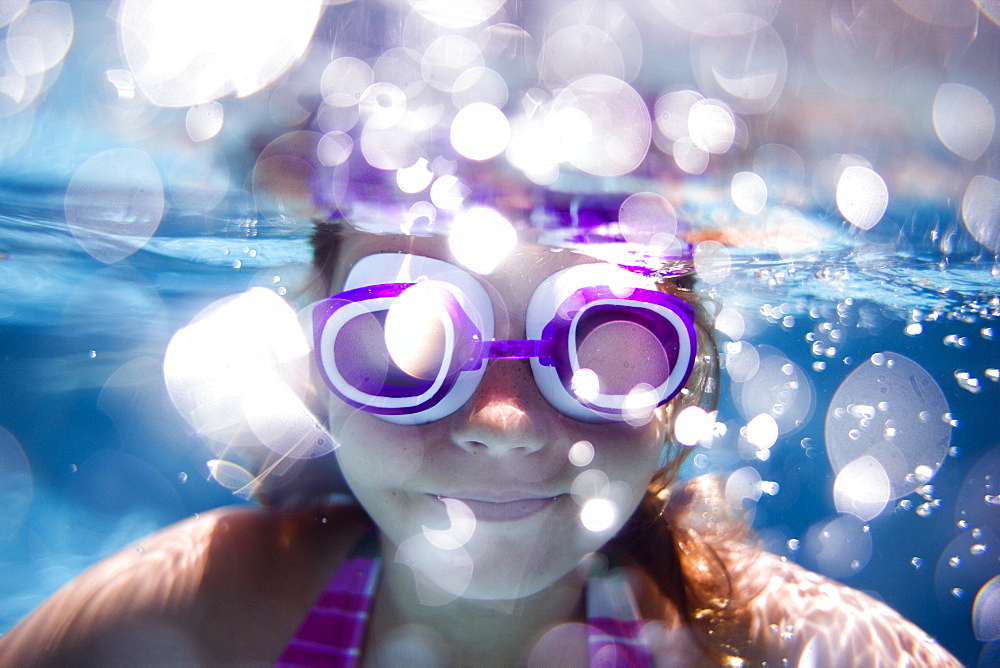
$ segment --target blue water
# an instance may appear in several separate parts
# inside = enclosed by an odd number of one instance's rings
[[[997,475],[1000,450],[995,428],[1000,386],[986,371],[1000,367],[1000,313],[991,262],[975,257],[954,258],[893,254],[875,258],[878,251],[844,228],[844,248],[825,255],[785,259],[745,250],[735,257],[731,275],[714,289],[716,299],[742,314],[746,340],[762,351],[779,350],[807,376],[816,393],[802,427],[774,444],[766,461],[745,459],[734,436],[745,423],[729,376],[724,374],[719,422],[727,424],[729,434],[687,461],[686,475],[754,467],[762,479],[778,485],[747,506],[766,548],[879,597],[935,636],[965,662],[974,664],[983,646],[972,637],[971,608],[976,592],[996,570],[999,547],[996,521],[962,529],[956,512],[964,488],[982,486],[982,465]],[[308,227],[287,230],[264,222],[250,228],[237,206],[207,222],[165,218],[155,238],[126,260],[108,267],[83,252],[61,220],[61,193],[14,184],[4,188],[0,225],[0,316],[0,395],[0,454],[9,482],[0,494],[8,515],[0,538],[0,629],[8,628],[81,569],[166,524],[219,505],[244,502],[209,477],[207,447],[172,406],[163,384],[162,359],[171,335],[216,298],[245,290],[309,260]],[[861,550],[857,568],[822,561],[809,546],[818,527],[837,516],[831,492],[834,476],[824,450],[824,425],[831,396],[854,368],[885,350],[901,353],[920,364],[940,385],[954,421],[947,458],[926,489],[902,497],[860,531],[870,537],[870,551]],[[841,330],[833,356],[813,345],[825,322]],[[967,371],[981,382],[975,393],[956,380],[955,372]],[[969,554],[969,546],[980,542],[992,550],[982,559]],[[823,268],[842,270],[840,284],[824,277]],[[966,540],[974,527],[988,532],[982,540]],[[920,309],[921,333],[913,332],[914,309]],[[965,560],[959,567],[946,565],[955,553]]]
[[[724,369],[714,436],[693,449],[682,473],[728,475],[733,503],[744,507],[765,548],[884,600],[970,665],[998,665],[1000,640],[982,643],[974,635],[973,603],[992,594],[992,631],[997,629],[1000,565],[1000,261],[999,185],[970,209],[989,220],[977,243],[962,220],[962,199],[973,178],[1000,178],[995,109],[1000,111],[1000,24],[965,1],[942,13],[943,1],[712,3],[761,15],[759,42],[713,41],[668,11],[682,2],[625,3],[638,29],[613,11],[580,14],[602,28],[648,103],[664,91],[697,90],[734,107],[736,142],[702,174],[682,171],[660,143],[649,149],[680,219],[708,237],[791,210],[807,224],[789,235],[815,242],[782,248],[742,236],[701,289],[723,307],[719,337]],[[260,286],[291,299],[309,268],[311,221],[284,202],[260,199],[253,168],[267,141],[291,129],[312,127],[322,73],[333,55],[353,54],[372,62],[397,39],[430,40],[436,32],[377,3],[332,3],[315,27],[314,44],[281,78],[258,91],[219,90],[195,102],[150,105],[129,77],[114,17],[103,2],[48,4],[72,12],[74,29],[62,55],[53,36],[44,71],[18,82],[4,53],[11,27],[0,22],[0,432],[0,634],[83,569],[165,525],[220,505],[249,502],[213,478],[207,462],[219,457],[174,406],[164,383],[164,355],[175,333],[218,299]],[[862,515],[846,513],[834,465],[865,433],[864,421],[903,435],[905,465],[935,463],[901,494],[879,499],[878,476],[851,490]],[[886,214],[869,230],[844,222],[823,164],[848,154],[869,162],[890,186]],[[511,115],[521,105],[512,93],[534,83],[535,47],[508,24],[496,25],[497,57],[523,59],[494,66],[509,79]],[[90,220],[108,218],[137,231],[150,215],[159,222],[122,252],[79,225],[81,205],[104,207]],[[494,21],[520,19],[540,46],[543,37],[581,18],[562,13],[548,25],[546,3],[511,3]],[[767,209],[757,217],[739,212],[729,192],[732,174],[749,169],[767,178]],[[774,77],[785,87],[766,110],[752,107],[766,98],[730,96],[709,76],[712,62],[742,90]],[[189,106],[219,99],[226,115],[218,135],[207,139],[186,127]],[[105,183],[129,182],[127,202],[114,188],[80,199],[66,196],[84,164]],[[875,386],[862,375],[885,372],[886,407],[849,400]],[[768,410],[781,429],[777,441],[761,443],[747,426]],[[898,423],[894,407],[912,401],[935,407],[925,422]],[[839,411],[857,411],[855,436]],[[588,58],[555,59],[559,68]],[[887,361],[908,372],[895,378]]]

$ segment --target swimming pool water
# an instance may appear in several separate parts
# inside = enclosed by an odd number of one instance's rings
[[[728,502],[745,509],[766,549],[880,598],[927,631],[967,665],[1000,665],[1000,251],[998,12],[995,1],[757,2],[678,3],[520,3],[524,27],[493,17],[489,43],[508,65],[486,71],[477,94],[507,110],[579,111],[559,95],[531,90],[505,107],[499,98],[533,75],[550,85],[564,69],[593,65],[620,97],[648,102],[656,117],[648,129],[621,113],[589,142],[626,130],[650,130],[649,157],[667,176],[659,183],[694,240],[702,290],[715,301],[723,372],[718,415],[688,415],[686,477],[711,472],[725,477]],[[162,81],[135,64],[141,15],[113,15],[102,3],[37,2],[0,17],[0,417],[0,634],[81,570],[167,524],[220,505],[246,502],[249,464],[211,447],[168,393],[163,361],[178,331],[219,300],[257,287],[300,307],[313,222],[298,207],[295,176],[315,176],[299,157],[303,141],[334,169],[363,149],[348,136],[360,116],[383,123],[408,102],[436,107],[407,86],[409,76],[458,109],[472,89],[439,87],[468,65],[444,58],[469,46],[441,26],[407,14],[397,27],[389,9],[366,10],[363,3],[328,3],[307,50],[281,2],[263,31],[226,44],[250,63],[253,49],[273,49],[275,71],[239,72],[217,82],[180,68]],[[418,181],[426,175],[385,148],[406,143],[395,135],[364,159]],[[477,159],[495,149],[472,133],[453,138],[443,153]],[[422,70],[379,39],[396,27],[409,46],[425,48]],[[740,18],[734,33],[701,29],[705,6]],[[588,153],[568,163],[595,176],[619,168]],[[376,72],[400,85],[353,91],[352,76]],[[336,168],[324,191],[304,194],[335,204],[345,184]],[[533,33],[547,56],[524,66],[528,30]],[[593,59],[573,57],[573,43],[598,34]],[[503,136],[504,124],[491,109],[469,122],[495,124],[487,139]],[[361,32],[337,15],[352,10],[377,27]],[[34,55],[18,48],[29,31],[48,46]],[[445,198],[408,212],[417,219],[447,208]],[[224,54],[206,33],[203,56]],[[320,126],[325,143],[294,132]],[[302,2],[304,22],[322,3]],[[375,67],[357,69],[351,53]]]
[[[719,339],[726,364],[718,422],[726,431],[689,458],[684,474],[730,473],[733,499],[747,508],[766,548],[881,598],[936,637],[966,662],[975,663],[982,645],[973,638],[972,605],[981,588],[996,572],[1000,547],[996,504],[1000,454],[995,412],[1000,403],[1000,311],[991,262],[974,257],[952,259],[946,266],[929,256],[879,255],[856,238],[830,254],[782,258],[748,250],[733,258],[727,278],[710,287],[726,311]],[[193,233],[184,220],[164,219],[157,237],[126,261],[107,266],[81,250],[60,220],[61,193],[18,186],[4,191],[5,210],[0,211],[1,282],[0,451],[4,516],[0,538],[0,628],[8,628],[82,568],[164,525],[209,508],[242,501],[210,477],[206,462],[213,456],[172,405],[164,387],[163,358],[172,334],[216,298],[265,284],[275,291],[301,273],[309,258],[308,229],[276,229],[263,223],[251,233],[235,213]],[[835,393],[852,372],[880,356],[904,355],[934,380],[947,403],[947,450],[940,471],[867,522],[836,511],[833,472],[825,450],[827,413]],[[776,443],[748,446],[745,431],[756,410],[745,398],[745,386],[758,393],[781,384],[782,374],[803,384],[776,402],[798,426],[785,428]],[[745,354],[752,345],[758,359],[757,376],[745,372]]]

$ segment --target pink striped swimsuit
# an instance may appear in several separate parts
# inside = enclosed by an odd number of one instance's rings
[[[322,666],[345,668],[356,666],[359,659],[365,631],[381,568],[381,562],[375,533],[371,532],[361,543],[350,558],[339,568],[276,665],[282,668]],[[612,571],[610,575],[588,579],[586,593],[589,634],[590,666],[651,666],[652,660],[643,636],[643,624],[627,581],[622,574]]]

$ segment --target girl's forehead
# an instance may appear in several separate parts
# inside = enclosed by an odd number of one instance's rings
[[[586,254],[567,249],[553,247],[522,239],[503,258],[489,274],[479,276],[481,280],[499,290],[506,291],[518,287],[533,286],[559,270],[580,264],[597,263],[603,262]],[[456,257],[451,248],[448,237],[439,235],[421,236],[398,234],[377,234],[354,230],[346,232],[338,253],[332,284],[335,291],[343,285],[350,270],[360,258],[379,253],[406,253],[439,259],[462,267],[463,263]]]

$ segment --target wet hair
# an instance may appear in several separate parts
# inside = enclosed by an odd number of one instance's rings
[[[668,430],[660,466],[650,482],[640,504],[620,531],[609,541],[604,550],[615,555],[617,563],[636,568],[648,575],[661,594],[673,603],[680,622],[696,631],[695,638],[709,657],[721,661],[738,651],[718,630],[721,624],[738,614],[743,602],[735,591],[739,573],[734,571],[732,559],[722,557],[734,545],[742,545],[750,532],[743,520],[728,509],[720,481],[705,476],[683,483],[678,482],[679,471],[692,449],[677,442],[673,432],[674,419],[688,406],[698,406],[707,411],[716,410],[720,377],[719,357],[713,330],[715,303],[696,293],[697,278],[693,273],[658,282],[659,290],[685,300],[694,307],[698,349],[694,370],[684,389],[666,405]],[[325,291],[329,289],[336,267],[336,258],[347,224],[344,220],[317,223],[312,239],[315,289]]]

